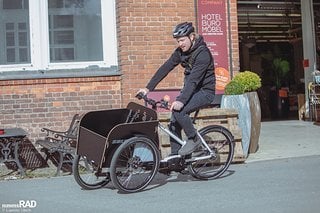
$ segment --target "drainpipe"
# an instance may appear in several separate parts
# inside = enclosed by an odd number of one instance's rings
[[[305,91],[305,95],[306,99],[305,103],[306,109],[306,116],[309,117],[310,110],[309,103],[309,96],[308,98],[309,93],[308,86],[310,82],[313,82],[313,78],[312,74],[316,69],[316,55],[315,32],[314,17],[313,4],[313,0],[301,0],[301,5],[302,27],[303,48],[304,66],[304,71]]]
[[[229,42],[228,41],[229,45],[229,67],[230,79],[234,78],[233,77],[233,64],[232,47],[232,37],[231,33],[232,35],[231,26],[231,10],[230,1],[232,0],[228,0],[227,2],[228,14],[227,13],[228,19],[228,32],[229,30],[228,34],[229,40],[228,38]]]

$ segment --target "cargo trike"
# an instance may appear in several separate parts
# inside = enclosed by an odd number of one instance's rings
[[[110,182],[121,192],[129,193],[141,191],[150,184],[157,172],[168,174],[169,176],[171,171],[180,172],[183,174],[189,174],[198,179],[214,179],[220,177],[228,168],[232,160],[234,153],[234,138],[228,129],[220,125],[210,125],[200,129],[197,133],[203,143],[195,152],[187,156],[171,155],[162,158],[158,132],[161,131],[171,137],[179,144],[184,145],[185,141],[176,136],[165,126],[159,122],[156,110],[160,107],[168,109],[168,102],[164,100],[157,101],[141,94],[137,97],[144,100],[146,105],[130,102],[126,108],[115,109],[87,112],[80,121],[75,160],[73,166],[73,172],[76,182],[84,189],[96,189],[104,186]],[[193,119],[196,120],[197,111]]]

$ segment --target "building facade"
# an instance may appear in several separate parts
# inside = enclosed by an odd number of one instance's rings
[[[2,52],[0,56],[0,128],[21,127],[27,131],[29,139],[33,142],[42,135],[41,128],[45,127],[57,130],[66,130],[74,114],[97,110],[125,107],[128,102],[136,101],[134,97],[137,90],[145,86],[150,78],[157,69],[170,55],[176,46],[176,42],[171,35],[173,27],[180,22],[189,21],[197,24],[197,14],[196,1],[192,0],[173,1],[169,0],[114,0],[110,1],[94,0],[51,0],[45,1],[39,0],[29,1],[25,0],[17,1],[1,0],[0,22],[3,27],[1,37],[0,47]],[[237,16],[237,0],[229,0],[225,7],[229,17],[227,24],[229,29],[228,34],[229,69],[235,73],[239,71],[239,58]],[[182,84],[183,72],[178,66],[157,88],[180,88]]]

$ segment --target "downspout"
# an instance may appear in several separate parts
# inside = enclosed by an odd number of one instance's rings
[[[228,15],[227,13],[228,19],[228,36],[229,40],[228,38],[229,52],[229,57],[230,61],[229,59],[230,79],[234,78],[233,77],[233,64],[232,47],[232,37],[231,33],[232,35],[231,28],[231,20],[230,13],[231,15],[231,10],[230,1],[232,0],[228,0],[227,3]]]
[[[194,0],[195,15],[196,19],[195,17],[195,25],[193,26],[198,26],[198,20],[197,5],[197,1],[199,0]],[[196,27],[196,31],[198,34],[198,27]]]

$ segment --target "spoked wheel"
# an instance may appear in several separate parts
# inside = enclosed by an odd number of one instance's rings
[[[102,173],[101,168],[98,168],[96,164],[94,162],[87,160],[85,156],[77,155],[73,164],[73,171],[74,177],[77,183],[84,189],[88,189],[88,190],[101,188],[102,187],[109,183],[110,181],[109,173]]]
[[[155,144],[148,138],[139,136],[140,137],[133,137],[123,142],[115,152],[112,158],[110,169],[110,174],[113,185],[121,192],[130,193],[137,192],[143,190],[151,182],[158,170],[159,166],[159,151]]]
[[[212,179],[217,178],[223,174],[228,168],[233,158],[234,152],[234,142],[233,137],[229,130],[221,126],[210,125],[198,131],[207,143],[210,148],[215,154],[215,156],[209,159],[196,161],[188,165],[188,169],[191,174],[195,177],[199,179]],[[194,154],[197,154],[197,157],[208,155],[208,150],[202,146],[201,149]]]

